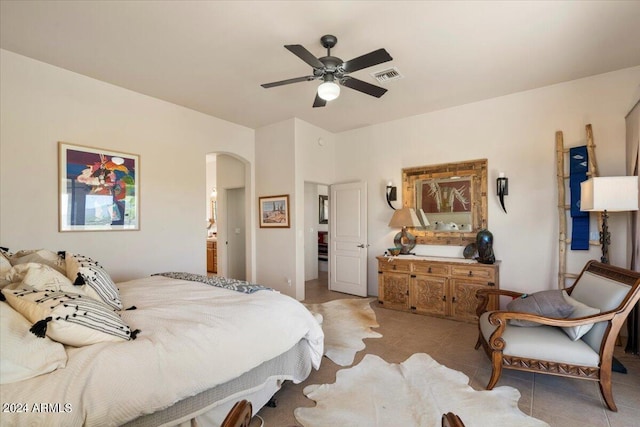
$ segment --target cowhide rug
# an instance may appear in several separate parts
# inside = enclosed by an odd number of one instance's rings
[[[305,427],[367,426],[440,427],[442,414],[452,412],[458,415],[467,427],[550,427],[547,423],[528,416],[519,410],[517,403],[521,395],[516,388],[505,386],[497,387],[490,391],[477,391],[468,385],[468,377],[464,374],[441,365],[425,353],[416,353],[400,364],[391,364],[374,355],[367,354],[358,365],[338,371],[335,384],[309,385],[302,390],[308,398],[317,402],[315,407],[295,409],[294,416]]]
[[[339,299],[320,304],[304,304],[311,312],[322,316],[322,326],[325,336],[324,348],[326,356],[340,366],[348,366],[352,364],[356,353],[365,348],[363,338],[378,338],[382,335],[370,329],[378,326],[375,313],[369,304],[376,298],[362,298],[360,299]]]

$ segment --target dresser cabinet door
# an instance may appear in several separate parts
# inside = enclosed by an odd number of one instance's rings
[[[410,307],[413,312],[421,314],[430,314],[442,316],[446,315],[446,293],[447,279],[443,277],[437,277],[425,275],[415,275],[411,277],[410,288]]]
[[[397,309],[400,310],[409,310],[409,283],[410,275],[407,273],[398,273],[391,271],[387,271],[379,274],[379,299],[385,308]]]
[[[478,301],[475,295],[477,290],[489,287],[489,285],[485,282],[475,282],[464,279],[451,279],[450,285],[451,295],[451,316],[459,320],[471,322],[476,322],[478,318],[476,315],[476,309]]]

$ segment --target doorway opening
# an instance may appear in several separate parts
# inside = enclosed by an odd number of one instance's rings
[[[247,248],[250,247],[250,234],[247,229],[250,205],[246,200],[247,164],[240,159],[232,155],[220,153],[211,153],[206,155],[206,183],[207,193],[206,197],[207,225],[207,273],[242,280],[247,280],[248,276]]]
[[[314,281],[315,286],[320,286],[328,288],[329,264],[328,252],[329,236],[329,186],[325,184],[321,184],[312,182],[305,182],[305,195],[304,199],[305,207],[305,255],[305,282]]]

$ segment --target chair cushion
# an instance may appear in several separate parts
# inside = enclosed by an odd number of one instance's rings
[[[543,325],[535,328],[523,327],[507,324],[502,336],[505,342],[504,355],[575,365],[593,367],[599,367],[599,354],[591,348],[588,344],[581,340],[573,341],[563,332],[561,328]],[[491,325],[488,320],[490,311],[482,314],[479,320],[482,333],[487,343],[496,326]]]
[[[632,286],[627,285],[587,271],[585,271],[574,288],[570,296],[576,300],[591,307],[597,308],[604,312],[612,310],[618,307],[630,290]],[[595,324],[591,330],[582,337],[582,340],[588,343],[595,351],[599,352],[600,346],[607,327],[607,322],[600,322]]]

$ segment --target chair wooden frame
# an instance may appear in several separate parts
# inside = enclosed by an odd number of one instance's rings
[[[464,423],[462,421],[459,417],[459,416],[451,412],[442,415],[441,422],[441,426],[444,427],[465,427]]]
[[[617,308],[595,315],[573,319],[557,319],[527,313],[503,311],[495,311],[489,315],[489,322],[497,328],[486,341],[478,322],[479,334],[475,349],[483,347],[492,364],[492,373],[486,389],[491,390],[496,385],[504,368],[598,381],[600,390],[607,406],[612,411],[617,411],[612,392],[612,360],[616,338],[626,318],[640,298],[640,273],[591,260],[587,263],[573,285],[565,289],[569,295],[578,283],[583,274],[587,271],[632,287]],[[520,319],[557,327],[571,327],[605,321],[608,323],[599,351],[599,367],[580,366],[541,360],[502,355],[506,344],[502,336],[510,319]],[[523,293],[500,289],[482,289],[477,291],[478,304],[476,312],[479,317],[486,312],[489,300],[499,296],[520,297]]]
[[[237,402],[236,402],[225,418],[220,427],[249,427],[252,417],[252,403],[246,400],[242,400]]]

